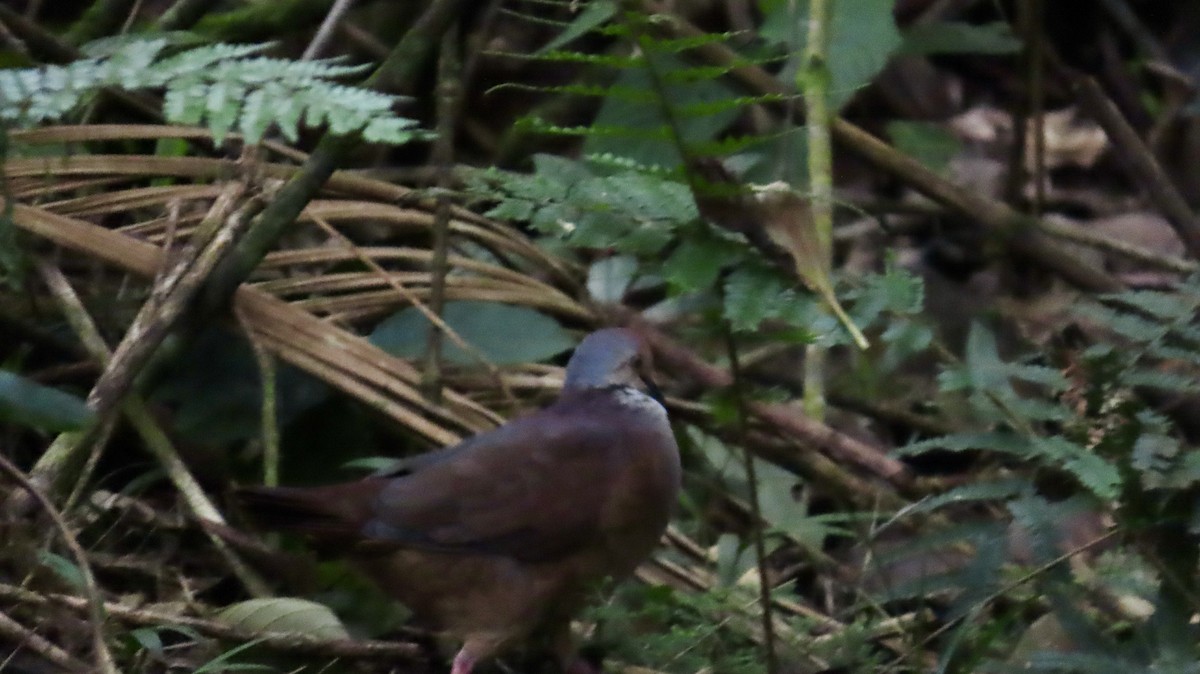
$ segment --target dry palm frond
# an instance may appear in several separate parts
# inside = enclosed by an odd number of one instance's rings
[[[466,393],[487,393],[495,382],[471,381],[481,391],[448,391],[439,405],[418,392],[422,374],[410,364],[383,351],[345,325],[367,330],[373,322],[417,301],[426,301],[433,281],[431,241],[432,202],[405,188],[359,176],[336,174],[328,181],[324,197],[309,204],[301,219],[235,296],[236,311],[253,339],[282,358],[373,407],[432,442],[447,443],[500,422],[500,415],[473,401]],[[286,178],[297,170],[291,163],[245,163],[221,158],[70,154],[61,156],[11,157],[4,166],[14,202],[13,221],[21,228],[85,257],[145,278],[154,277],[167,257],[163,247],[186,241],[227,181],[240,180],[245,170],[269,178]],[[517,230],[455,207],[449,225],[453,253],[448,257],[447,299],[503,302],[531,307],[573,324],[593,322],[591,310],[571,297],[576,278],[564,262],[542,251]],[[173,138],[206,141],[203,130],[148,125],[122,126],[105,125],[49,128],[11,134],[14,145]],[[337,227],[337,241],[315,225],[316,221]]]

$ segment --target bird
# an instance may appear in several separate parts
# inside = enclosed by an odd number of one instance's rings
[[[628,577],[651,553],[666,529],[681,486],[680,456],[665,407],[648,377],[651,352],[630,328],[606,328],[584,337],[568,362],[561,394],[551,405],[454,445],[400,461],[395,467],[357,481],[316,487],[242,487],[236,494],[250,518],[267,527],[301,533],[344,552],[385,592],[409,607],[418,618],[462,643],[451,664],[451,674],[465,674],[517,646],[535,641],[545,644],[566,674],[584,674],[596,670],[577,653],[569,623],[601,581]]]

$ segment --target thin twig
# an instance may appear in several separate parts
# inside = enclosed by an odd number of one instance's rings
[[[1164,270],[1186,274],[1194,273],[1200,269],[1200,263],[1167,254],[1161,254],[1148,248],[1136,245],[1114,237],[1109,237],[1077,224],[1056,219],[1043,218],[1039,223],[1039,227],[1049,235],[1101,250],[1107,253],[1119,255],[1149,266]]]
[[[963,613],[949,620],[924,638],[915,648],[924,648],[933,642],[955,625],[979,613],[989,605],[1030,581],[1035,579],[1064,562],[1120,533],[1120,529],[1113,529],[1064,553],[1026,573],[981,599],[972,610]],[[902,655],[880,670],[885,673],[893,670],[901,664],[906,655]]]
[[[85,672],[89,670],[89,666],[73,657],[68,653],[51,642],[25,627],[5,613],[0,612],[0,636],[4,637],[15,646],[8,657],[11,658],[24,648],[35,653],[53,664],[68,670],[78,672]],[[6,671],[7,659],[0,662],[0,671]]]
[[[1021,19],[1025,33],[1027,78],[1028,114],[1027,120],[1032,122],[1033,151],[1031,172],[1034,182],[1034,199],[1030,213],[1035,216],[1040,216],[1044,208],[1046,183],[1048,179],[1045,160],[1045,121],[1044,60],[1045,41],[1044,28],[1044,13],[1042,0],[1022,0],[1020,5]]]
[[[878,447],[872,446],[816,420],[805,417],[799,409],[781,404],[758,401],[747,401],[750,414],[771,426],[782,435],[794,438],[806,446],[816,449],[837,461],[859,466],[904,490],[912,487],[914,478],[907,466]],[[642,331],[655,349],[655,363],[664,364],[707,388],[726,388],[733,382],[730,373],[705,361],[681,344],[651,326],[642,326]]]
[[[422,649],[414,644],[371,640],[343,639],[326,640],[313,637],[309,634],[250,630],[233,627],[217,621],[175,614],[128,607],[119,603],[110,602],[103,604],[103,608],[112,618],[128,624],[152,626],[170,625],[183,626],[209,637],[241,642],[258,641],[262,646],[278,651],[306,655],[368,659],[388,659],[408,662],[417,661],[422,655]],[[56,605],[79,611],[87,608],[86,600],[71,595],[34,593],[12,585],[0,583],[0,598],[17,601],[35,606]]]
[[[324,50],[336,27],[343,17],[353,5],[354,0],[336,0],[323,21],[314,37],[301,56],[301,60],[309,60],[317,58]]]
[[[95,659],[97,668],[105,674],[120,674],[104,637],[105,612],[102,598],[86,555],[59,512],[44,494],[14,465],[2,454],[0,454],[0,470],[22,487],[50,518],[72,556],[82,579],[83,589],[86,599],[85,603],[88,613]]]
[[[251,199],[235,212],[229,213],[245,190],[244,185],[235,182],[230,184],[212,206],[198,230],[173,265],[164,268],[157,279],[153,290],[112,355],[88,396],[88,405],[95,414],[94,429],[119,408],[135,377],[141,371],[162,341],[181,319],[199,288],[216,263],[232,246],[248,220],[261,206],[259,199]],[[31,470],[31,477],[53,494],[60,490],[65,479],[72,477],[78,464],[79,449],[68,448],[58,454],[47,450]]]
[[[1104,92],[1096,80],[1089,76],[1083,76],[1076,83],[1076,92],[1085,108],[1096,118],[1108,136],[1131,177],[1157,205],[1161,212],[1179,235],[1192,258],[1200,260],[1200,221],[1145,143]]]
[[[758,491],[757,473],[753,456],[748,448],[747,436],[749,420],[735,340],[730,325],[725,321],[725,337],[732,379],[731,387],[738,419],[738,431],[741,436],[742,456],[749,489],[749,502],[755,525],[751,528],[759,581],[758,586],[767,674],[776,674],[778,670],[775,633],[773,627],[772,604],[766,557],[765,532]]]
[[[310,218],[327,233],[350,251],[356,258],[380,277],[407,302],[416,309],[459,348],[485,367],[509,403],[515,407],[516,400],[496,365],[476,347],[465,340],[435,312],[423,302],[416,295],[397,280],[372,258],[366,254],[348,238],[325,220],[315,215],[309,214]]]
[[[452,187],[455,131],[459,120],[459,101],[462,97],[461,64],[458,54],[459,44],[459,23],[455,22],[443,36],[440,49],[437,94],[437,138],[431,151],[431,159],[437,174],[438,193],[432,228],[432,255],[430,269],[429,307],[432,312],[440,317],[444,312],[451,203],[445,192]],[[427,332],[427,346],[422,383],[426,393],[436,404],[441,402],[442,384],[442,331],[431,323]]]
[[[263,456],[263,484],[270,487],[279,486],[279,467],[281,455],[278,415],[278,367],[274,357],[257,336],[252,326],[238,306],[234,306],[234,312],[245,336],[250,343],[259,371],[261,403],[261,437]]]
[[[156,458],[193,516],[200,520],[224,524],[224,518],[205,493],[171,443],[170,439],[148,411],[140,394],[130,392],[121,403],[121,410],[144,442],[148,451]],[[47,286],[58,303],[67,321],[94,360],[103,366],[111,360],[111,354],[95,323],[70,284],[58,268],[42,261],[38,268]],[[223,540],[205,529],[214,546],[225,559],[231,570],[253,596],[270,596],[267,584],[230,549]]]
[[[978,222],[992,235],[1004,243],[1015,253],[1050,269],[1072,284],[1089,291],[1118,292],[1124,289],[1124,284],[1106,272],[1095,268],[1039,233],[1034,226],[1036,220],[1018,212],[1007,205],[952,183],[911,157],[899,152],[865,130],[843,119],[834,117],[830,128],[834,139],[876,167],[894,176],[933,199]],[[689,53],[708,63],[727,68],[730,80],[743,89],[759,94],[779,95],[786,98],[778,106],[801,106],[801,102],[794,99],[792,90],[763,69],[753,65],[726,45],[710,42],[697,47]],[[646,12],[670,19],[656,22],[655,27],[676,37],[699,37],[706,33],[654,0],[638,0]]]

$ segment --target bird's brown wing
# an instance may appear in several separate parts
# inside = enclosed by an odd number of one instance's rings
[[[630,456],[627,434],[611,416],[602,415],[582,404],[556,405],[409,465],[406,472],[390,478],[375,498],[372,516],[362,530],[369,539],[437,550],[504,554],[526,561],[546,561],[586,546],[597,537],[603,510]]]

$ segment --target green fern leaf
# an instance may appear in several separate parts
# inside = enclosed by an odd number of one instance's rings
[[[963,433],[922,440],[898,448],[892,452],[898,456],[912,456],[935,450],[955,452],[984,450],[1024,457],[1030,456],[1031,450],[1031,441],[1011,433],[995,432],[985,432],[983,433]]]
[[[1200,385],[1194,376],[1167,371],[1136,368],[1125,372],[1123,376],[1124,383],[1129,386],[1138,386],[1170,391],[1176,391],[1186,393],[1195,393],[1200,389]]]
[[[725,283],[725,293],[724,314],[735,330],[744,331],[756,329],[763,320],[780,317],[784,306],[792,301],[794,294],[789,285],[783,281],[779,273],[760,264],[750,263],[730,273]]]
[[[1118,468],[1090,450],[1060,437],[1034,438],[1031,445],[1039,452],[1057,463],[1070,473],[1095,495],[1105,501],[1118,498],[1121,478]]]
[[[956,487],[942,494],[926,498],[903,511],[904,515],[931,512],[945,506],[981,501],[1004,501],[1027,492],[1030,486],[1028,481],[1022,478],[973,483]]]
[[[377,92],[335,84],[329,80],[361,73],[364,67],[344,65],[336,61],[292,61],[259,56],[269,45],[206,45],[162,58],[168,40],[132,40],[109,49],[106,56],[76,61],[68,65],[34,69],[0,70],[0,121],[26,126],[61,119],[85,99],[106,86],[127,89],[164,89],[164,116],[172,123],[191,125],[206,124],[218,144],[236,128],[248,143],[257,143],[274,123],[289,140],[295,140],[301,119],[311,126],[328,125],[330,132],[339,135],[361,132],[373,141],[402,143],[424,136],[411,129],[416,123],[391,114],[396,98]]]

